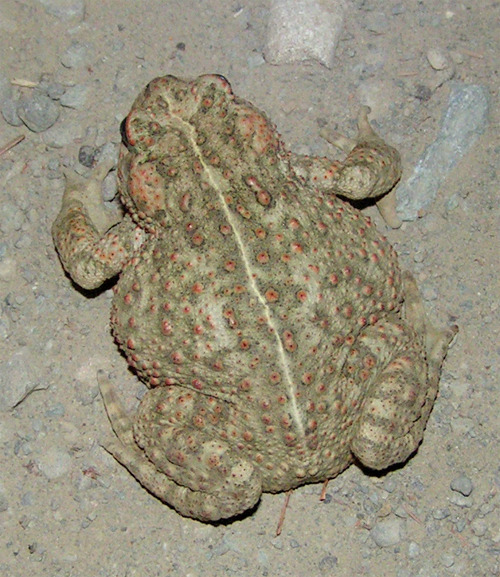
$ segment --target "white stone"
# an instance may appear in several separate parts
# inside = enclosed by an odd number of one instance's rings
[[[438,48],[430,48],[427,52],[427,59],[429,63],[434,70],[442,70],[447,69],[450,63],[449,59],[446,53],[442,50]]]
[[[274,64],[281,64],[314,59],[330,69],[333,65],[335,49],[342,29],[345,9],[345,0],[333,0],[327,3],[316,0],[271,0],[270,19],[268,25],[268,37],[264,55],[267,62]]]

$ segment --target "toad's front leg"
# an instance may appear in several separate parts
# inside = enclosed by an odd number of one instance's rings
[[[120,272],[132,253],[143,243],[145,234],[127,215],[122,219],[108,216],[101,196],[101,184],[111,167],[107,165],[101,165],[94,173],[90,179],[86,180],[74,173],[66,175],[66,186],[60,211],[52,227],[52,236],[64,268],[73,280],[81,287],[87,289],[95,289]]]
[[[358,135],[354,140],[335,132],[327,130],[321,130],[321,136],[348,155],[343,162],[331,160],[327,158],[292,155],[290,160],[297,173],[317,188],[340,196],[352,201],[374,199],[382,216],[389,226],[397,228],[402,224],[396,212],[395,186],[401,177],[401,162],[399,152],[387,143],[373,130],[368,119],[369,107],[362,105],[358,118]]]

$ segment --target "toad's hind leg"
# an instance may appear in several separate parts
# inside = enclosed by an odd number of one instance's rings
[[[99,384],[104,403],[116,437],[104,443],[104,448],[111,454],[147,489],[159,499],[175,508],[182,515],[205,521],[214,521],[239,515],[254,506],[258,501],[262,492],[260,476],[250,463],[236,454],[228,445],[215,439],[204,437],[200,430],[188,427],[185,422],[173,425],[180,415],[187,417],[190,394],[182,391],[168,392],[160,387],[146,393],[134,423],[126,414],[109,380],[100,373]],[[172,409],[170,416],[166,416],[167,407]]]
[[[371,384],[366,396],[357,421],[352,428],[354,433],[351,443],[351,449],[359,461],[367,467],[380,470],[404,461],[416,450],[422,439],[424,430],[438,390],[440,371],[449,345],[457,331],[457,326],[442,330],[434,327],[428,322],[417,286],[411,275],[407,272],[404,277],[405,291],[405,322],[385,321],[368,328],[361,336],[359,344],[363,358],[381,358],[381,351],[393,350],[391,357],[382,361],[378,375]]]

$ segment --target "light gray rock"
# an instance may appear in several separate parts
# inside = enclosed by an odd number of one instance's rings
[[[465,475],[461,475],[452,480],[450,484],[450,488],[455,492],[459,493],[466,497],[467,497],[472,493],[473,489],[473,484],[471,480]]]
[[[47,96],[36,91],[31,98],[21,101],[18,106],[17,113],[25,125],[32,131],[37,133],[42,132],[53,126],[59,117],[60,109],[58,104],[57,104]]]
[[[0,73],[0,104],[9,99],[12,98],[12,87],[9,78],[5,75]]]
[[[415,167],[414,171],[407,181],[400,185],[397,190],[398,206],[398,213],[402,220],[415,220],[434,200],[440,187],[449,173],[473,145],[486,126],[488,119],[488,92],[486,86],[457,83],[452,86],[447,109],[443,116],[441,129],[435,141],[428,147]]]
[[[380,521],[374,526],[370,532],[370,535],[375,543],[382,548],[396,545],[401,541],[403,530],[404,521],[395,517],[389,517],[391,518],[384,519]]]
[[[85,44],[77,42],[73,42],[67,49],[61,58],[61,62],[65,68],[74,68],[83,65],[86,61],[88,53],[88,48]]]
[[[15,231],[19,231],[25,221],[25,216],[22,210],[12,202],[5,200],[2,205],[2,210],[0,216],[0,230],[7,235],[11,234]]]
[[[427,50],[426,56],[429,63],[434,70],[443,70],[450,66],[450,62],[449,58],[447,54],[443,49],[432,47]]]
[[[65,148],[72,142],[82,136],[82,128],[78,121],[67,117],[64,122],[60,122],[56,124],[43,133],[42,138],[43,142],[48,146],[56,149]]]
[[[67,474],[71,467],[72,459],[66,449],[56,446],[49,446],[37,460],[37,464],[41,472],[50,480],[55,479]]]
[[[74,19],[83,20],[85,12],[85,4],[84,0],[38,0],[41,5],[43,6],[45,11],[61,20],[66,21],[72,20]]]
[[[268,37],[264,54],[266,61],[272,64],[281,64],[314,59],[330,69],[333,65],[335,49],[342,29],[345,9],[345,0],[332,0],[328,2],[322,2],[318,0],[272,0],[270,10],[270,17],[268,25]]]
[[[375,34],[384,34],[388,29],[390,24],[388,19],[385,13],[381,12],[371,12],[367,14],[364,23],[366,28],[371,32]]]
[[[29,393],[37,388],[37,384],[34,380],[32,371],[30,368],[31,364],[32,354],[26,346],[10,356],[8,360],[0,364],[0,411],[6,411],[18,405]]]
[[[411,541],[408,546],[408,556],[410,559],[414,559],[418,558],[421,552],[420,548],[417,542]]]
[[[19,100],[9,99],[5,99],[1,104],[1,112],[4,119],[9,125],[18,127],[23,125],[23,122],[20,118],[17,111],[19,104]]]
[[[84,85],[76,85],[67,89],[60,99],[61,105],[69,108],[78,109],[83,108],[86,102],[87,96],[89,91],[89,87]]]

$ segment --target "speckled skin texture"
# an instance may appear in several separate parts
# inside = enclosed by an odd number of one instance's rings
[[[454,330],[436,331],[427,321],[412,277],[400,273],[395,252],[364,215],[336,196],[379,196],[391,188],[400,176],[398,153],[372,132],[364,114],[360,120],[360,137],[344,163],[297,156],[286,151],[269,119],[249,103],[234,96],[228,82],[220,76],[204,76],[190,82],[166,76],[152,81],[135,102],[126,122],[118,173],[120,192],[127,216],[117,225],[103,218],[98,184],[106,168],[84,187],[70,180],[52,233],[63,264],[75,282],[91,290],[119,273],[111,313],[112,331],[130,364],[149,387],[136,416],[130,419],[123,411],[107,378],[99,378],[104,401],[116,435],[105,446],[146,488],[185,515],[208,521],[235,516],[256,505],[262,492],[276,492],[332,478],[355,460],[379,470],[408,458],[420,442],[437,391],[440,368]]]

